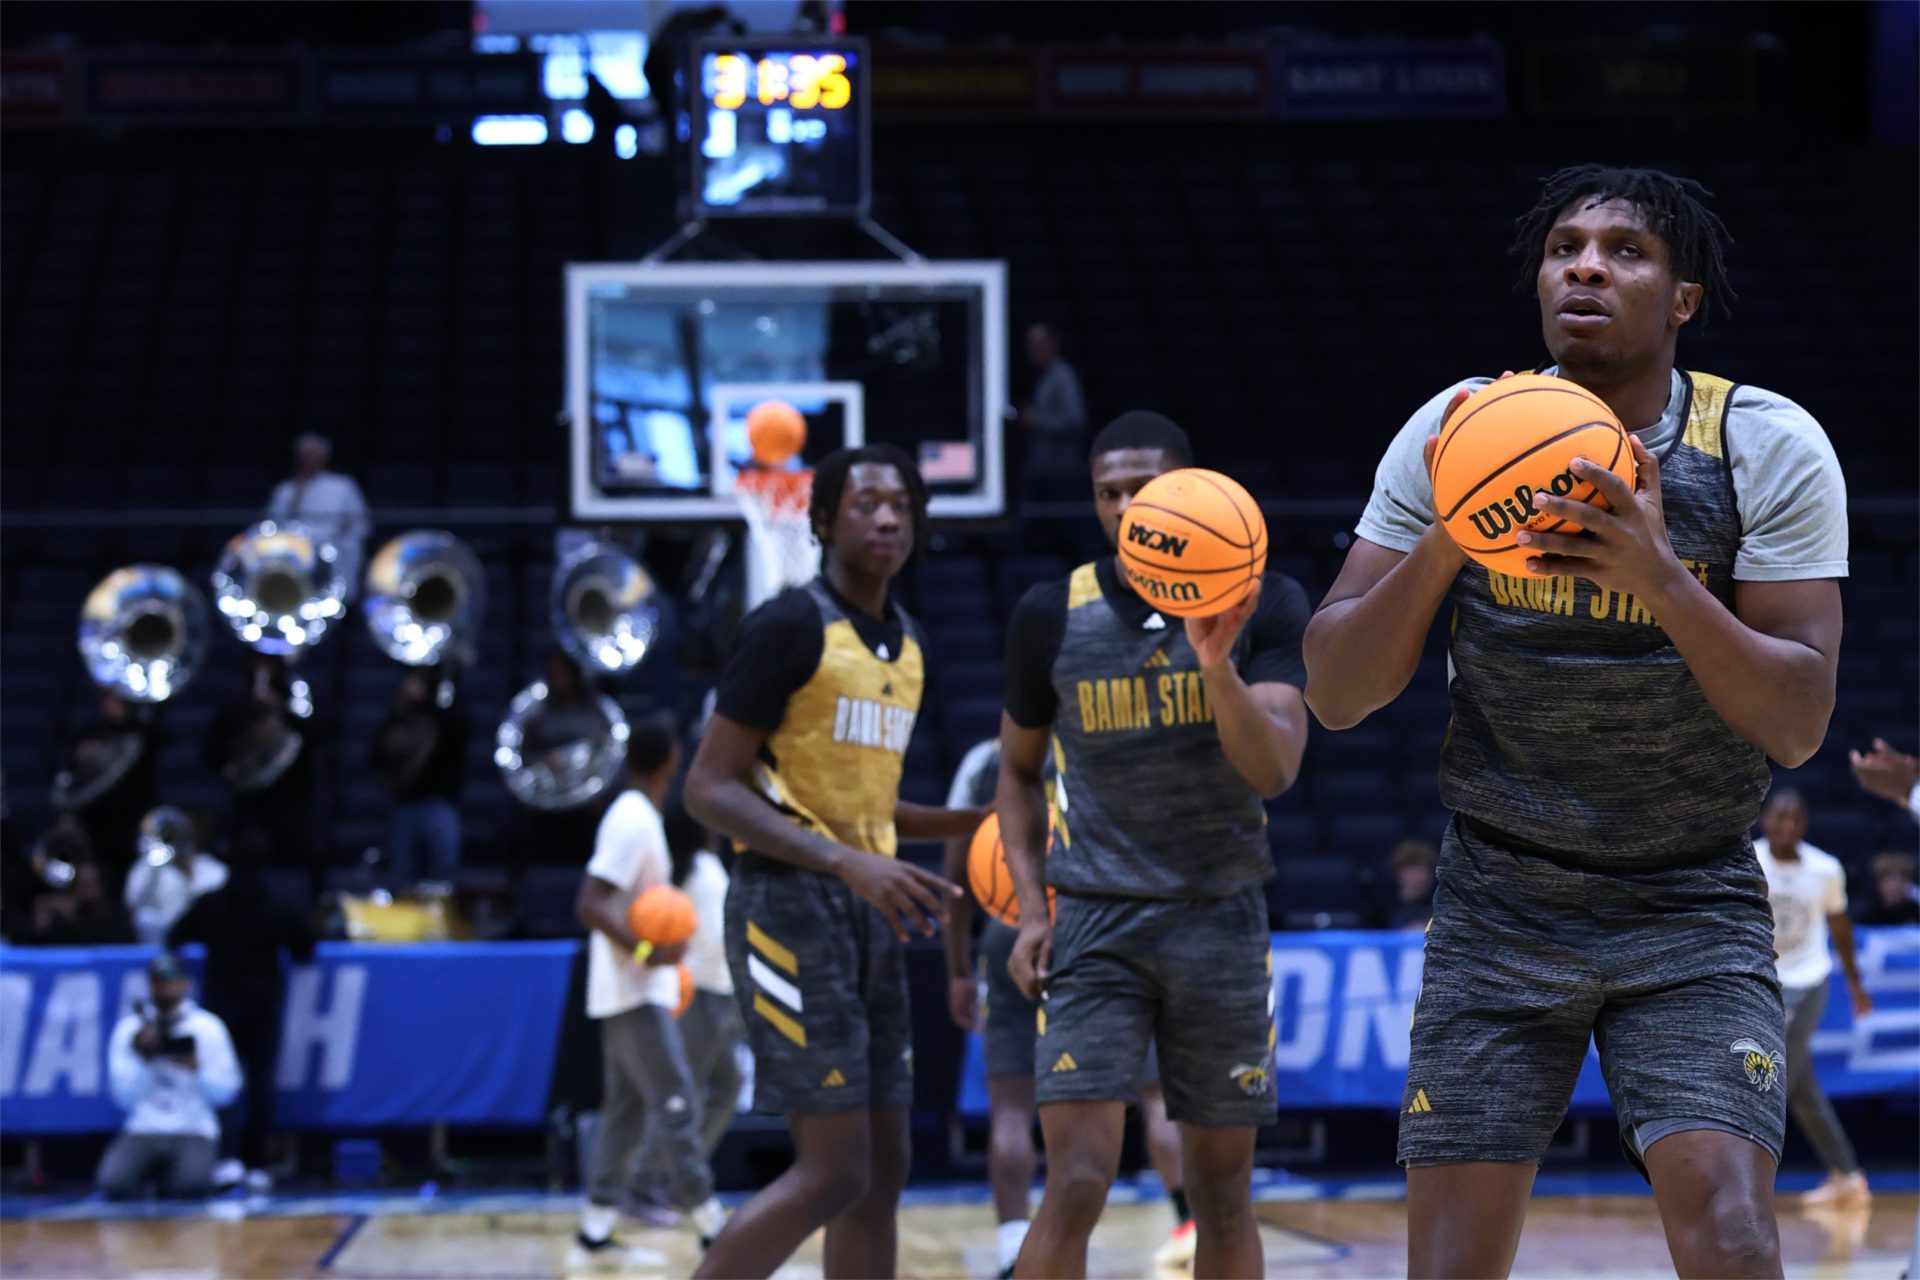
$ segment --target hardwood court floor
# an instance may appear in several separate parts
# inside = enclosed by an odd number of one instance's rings
[[[343,1280],[528,1280],[561,1275],[574,1219],[565,1201],[543,1197],[471,1197],[419,1212],[417,1202],[394,1200],[391,1212],[291,1212],[240,1218],[15,1219],[0,1223],[0,1273],[8,1277],[121,1277],[131,1280],[280,1277]],[[1383,1196],[1388,1184],[1330,1199],[1269,1200],[1259,1205],[1270,1277],[1366,1277],[1404,1275],[1404,1205]],[[1514,1274],[1524,1276],[1669,1276],[1673,1274],[1650,1196],[1625,1194],[1536,1197]],[[1912,1248],[1920,1196],[1907,1192],[1877,1195],[1870,1210],[1810,1217],[1783,1200],[1780,1223],[1788,1276],[1896,1277]],[[991,1211],[983,1202],[940,1195],[907,1205],[901,1216],[901,1275],[911,1277],[978,1277],[994,1275]],[[1097,1277],[1155,1276],[1148,1257],[1171,1222],[1164,1202],[1113,1204],[1094,1238],[1090,1272]],[[669,1254],[661,1275],[686,1275],[695,1260],[691,1235],[652,1230],[628,1236]],[[820,1275],[817,1239],[779,1274],[792,1280]]]

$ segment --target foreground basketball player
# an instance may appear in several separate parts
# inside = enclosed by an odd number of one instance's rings
[[[1496,575],[1464,559],[1435,520],[1423,457],[1445,414],[1485,378],[1442,393],[1416,413],[1388,448],[1346,566],[1307,631],[1308,703],[1325,726],[1345,729],[1394,699],[1408,683],[1438,608],[1452,602],[1452,725],[1441,755],[1441,796],[1457,816],[1445,836],[1412,1045],[1398,1156],[1408,1166],[1409,1270],[1414,1277],[1505,1275],[1511,1266],[1537,1164],[1563,1115],[1591,1035],[1631,1154],[1648,1175],[1680,1275],[1780,1275],[1772,1191],[1785,1121],[1784,1025],[1765,882],[1747,836],[1769,786],[1768,758],[1796,767],[1820,746],[1833,704],[1847,542],[1844,481],[1821,428],[1783,396],[1674,368],[1679,329],[1729,294],[1721,258],[1726,233],[1697,185],[1658,172],[1585,166],[1553,174],[1515,243],[1533,275],[1554,371],[1602,397],[1635,436],[1637,493],[1597,466],[1573,464],[1609,498],[1611,514],[1546,496],[1536,506],[1584,525],[1592,537],[1521,533],[1546,581]]]
[[[1113,555],[1026,593],[1010,621],[998,808],[1023,920],[1009,967],[1030,998],[1045,994],[1034,1068],[1048,1167],[1045,1194],[1015,1268],[1020,1277],[1084,1276],[1088,1242],[1118,1168],[1126,1103],[1134,1099],[1148,1045],[1156,1044],[1168,1114],[1181,1127],[1187,1199],[1196,1225],[1195,1275],[1206,1277],[1264,1274],[1250,1185],[1256,1129],[1274,1118],[1268,922],[1262,883],[1273,873],[1261,798],[1283,792],[1295,779],[1308,730],[1299,642],[1310,609],[1298,584],[1269,573],[1261,591],[1224,614],[1181,622],[1158,613],[1122,581]],[[1186,433],[1158,414],[1133,411],[1110,423],[1094,440],[1090,458],[1098,515],[1110,543],[1133,496],[1153,477],[1192,461]],[[1049,850],[1042,774],[1051,744],[1056,768],[1054,840]],[[1057,921],[1049,924],[1046,885],[1058,891]]]
[[[889,582],[925,538],[926,486],[904,453],[890,445],[870,445],[831,454],[815,470],[810,518],[824,552],[822,576],[768,602],[748,618],[718,686],[716,708],[688,776],[685,802],[695,817],[743,846],[726,902],[726,949],[756,1065],[756,1106],[786,1114],[796,1150],[794,1165],[739,1210],[709,1249],[696,1276],[767,1277],[817,1228],[826,1226],[824,1272],[827,1277],[885,1277],[895,1274],[897,1200],[908,1173],[911,1035],[903,946],[909,931],[933,934],[955,889],[947,881],[893,857],[898,839],[939,839],[973,830],[983,814],[923,808],[899,801],[897,785],[926,679],[917,627],[888,597]]]

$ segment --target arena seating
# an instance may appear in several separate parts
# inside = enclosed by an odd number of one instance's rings
[[[0,758],[14,815],[30,836],[46,820],[45,790],[65,737],[92,701],[71,644],[79,600],[104,570],[133,560],[172,562],[203,580],[221,543],[261,508],[298,430],[333,435],[339,467],[361,480],[383,536],[420,523],[447,524],[474,546],[486,568],[490,616],[469,688],[477,725],[466,821],[478,858],[500,860],[521,819],[489,764],[491,730],[547,646],[552,506],[560,494],[561,264],[613,253],[595,160],[561,147],[513,155],[441,148],[402,166],[317,142],[312,152],[260,171],[165,149],[141,166],[79,146],[9,167],[0,238],[0,326],[4,326],[4,577],[0,579]],[[1553,153],[1544,147],[1463,166],[1430,163],[1405,141],[1389,154],[1322,142],[1249,160],[1226,149],[1096,149],[1075,133],[1036,139],[1027,150],[907,147],[882,131],[876,217],[929,256],[1006,258],[1015,320],[1046,316],[1060,328],[1099,413],[1154,405],[1189,423],[1210,464],[1235,473],[1271,506],[1275,562],[1317,598],[1331,580],[1381,447],[1410,410],[1457,375],[1531,360],[1539,345],[1525,304],[1507,296],[1503,240]],[[1838,710],[1826,749],[1793,779],[1815,806],[1812,838],[1858,866],[1878,848],[1912,841],[1897,810],[1856,800],[1844,767],[1846,747],[1913,731],[1920,537],[1911,507],[1916,409],[1905,339],[1916,299],[1875,264],[1889,227],[1868,160],[1824,153],[1760,165],[1732,151],[1698,164],[1736,232],[1737,324],[1716,320],[1688,340],[1688,362],[1790,392],[1821,417],[1840,450],[1857,504]],[[1278,919],[1358,918],[1388,849],[1405,835],[1437,840],[1442,819],[1433,768],[1445,718],[1444,659],[1437,639],[1410,695],[1357,731],[1313,736],[1302,785],[1272,805]],[[905,595],[926,621],[940,673],[908,761],[908,795],[936,799],[964,749],[997,727],[1003,623],[1024,588],[1064,572],[1066,557],[1037,555],[1004,530],[954,532],[915,572]],[[356,622],[304,666],[332,730],[321,817],[344,864],[381,839],[387,804],[364,770],[367,738],[400,676]],[[171,709],[160,774],[169,800],[219,807],[220,789],[198,765],[197,742],[214,705],[240,681],[238,648],[222,638],[200,682]],[[1061,546],[1095,546],[1090,514],[1065,520]],[[566,913],[529,883],[543,916]]]

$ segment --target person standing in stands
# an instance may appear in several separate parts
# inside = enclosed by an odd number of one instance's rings
[[[160,721],[165,704],[138,705],[112,691],[100,691],[96,711],[78,730],[54,786],[55,806],[76,813],[116,891],[131,866],[140,819],[158,804],[158,759],[165,737]]]
[[[1871,860],[1869,873],[1874,892],[1858,912],[1859,923],[1873,925],[1904,925],[1920,923],[1920,876],[1916,876],[1916,860],[1911,853],[1888,851],[1877,855]]]
[[[1029,327],[1024,336],[1025,354],[1036,379],[1031,399],[1021,408],[1018,423],[1028,434],[1027,472],[1030,482],[1042,478],[1072,480],[1079,475],[1088,420],[1087,404],[1076,370],[1062,357],[1060,335],[1047,324],[1037,322]]]
[[[194,942],[205,947],[203,993],[205,1004],[227,1027],[248,1081],[240,1115],[228,1117],[224,1139],[228,1155],[214,1171],[215,1184],[230,1185],[244,1178],[253,1192],[270,1190],[269,1140],[273,1132],[273,1092],[284,994],[283,963],[307,964],[314,955],[315,941],[306,914],[270,894],[264,872],[272,848],[258,831],[240,837],[231,849],[226,884],[196,899],[168,932],[167,945],[174,950]]]
[[[409,671],[400,682],[387,715],[375,732],[370,761],[375,777],[395,799],[387,851],[389,865],[409,883],[422,873],[437,880],[451,877],[461,862],[461,820],[458,806],[465,780],[472,721],[452,667],[439,665]]]
[[[350,477],[328,470],[333,447],[327,438],[308,431],[294,441],[294,475],[274,488],[265,515],[278,522],[297,522],[307,527],[320,541],[334,546],[337,566],[346,583],[349,600],[358,595],[366,540],[371,528],[369,510],[358,484]]]
[[[1786,1010],[1787,1095],[1790,1114],[1826,1166],[1829,1177],[1801,1199],[1807,1206],[1863,1204],[1871,1197],[1861,1165],[1816,1074],[1811,1045],[1827,1005],[1833,961],[1828,938],[1838,954],[1855,1018],[1864,1017],[1873,1006],[1857,971],[1852,923],[1847,914],[1846,872],[1839,860],[1804,839],[1809,819],[1806,803],[1795,790],[1779,790],[1771,795],[1760,819],[1765,835],[1754,842],[1755,854],[1767,879],[1774,920],[1775,957]]]

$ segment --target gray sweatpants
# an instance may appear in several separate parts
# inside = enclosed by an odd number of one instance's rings
[[[743,1078],[733,1049],[743,1036],[737,1004],[733,996],[699,990],[678,1023],[695,1093],[701,1097],[701,1159],[709,1163],[734,1117]],[[639,1158],[639,1178],[644,1198],[663,1202],[671,1200],[671,1187],[675,1171],[666,1151],[666,1134],[649,1128]]]
[[[614,1205],[628,1189],[643,1197],[656,1194],[672,1207],[687,1210],[705,1201],[712,1194],[712,1179],[702,1142],[702,1104],[694,1085],[682,1033],[671,1011],[649,1004],[600,1020],[603,1060],[603,1095],[589,1194],[595,1204]]]
[[[99,1189],[108,1199],[121,1200],[143,1195],[149,1182],[156,1182],[164,1196],[188,1198],[211,1194],[211,1179],[218,1146],[214,1139],[193,1135],[138,1134],[122,1133],[111,1143],[104,1154],[96,1176]]]
[[[1860,1163],[1815,1072],[1810,1045],[1828,1003],[1831,981],[1824,980],[1810,988],[1782,988],[1787,1020],[1786,1048],[1789,1113],[1828,1170],[1843,1173],[1859,1172]]]

